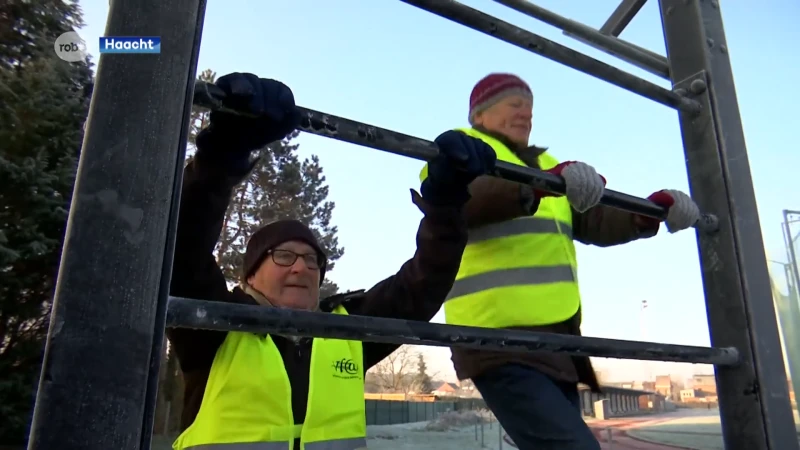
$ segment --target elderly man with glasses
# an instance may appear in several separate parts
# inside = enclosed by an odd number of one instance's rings
[[[427,321],[440,309],[453,284],[467,240],[467,227],[461,211],[469,198],[468,185],[477,177],[491,172],[496,158],[493,149],[483,142],[454,131],[445,132],[435,140],[441,152],[430,164],[430,177],[420,187],[421,195],[412,190],[411,201],[424,213],[417,233],[415,254],[396,273],[365,292],[339,295],[321,300],[319,296],[326,269],[326,254],[311,229],[297,220],[282,220],[262,226],[248,241],[238,286],[231,292],[213,254],[233,191],[252,169],[251,153],[290,134],[300,123],[291,89],[274,80],[259,79],[256,75],[236,73],[221,77],[216,84],[226,93],[228,107],[249,112],[259,119],[212,112],[209,126],[197,136],[197,152],[184,173],[171,291],[176,296],[277,308]],[[185,384],[180,436],[173,445],[173,449],[304,449],[354,450],[366,447],[364,372],[394,351],[398,345],[329,339],[300,338],[235,331],[226,332],[183,328],[167,330],[173,351],[178,357]]]

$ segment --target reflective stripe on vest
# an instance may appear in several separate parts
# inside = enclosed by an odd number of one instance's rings
[[[364,395],[362,342],[316,338],[312,343],[307,412],[303,424],[295,425],[291,405],[291,386],[282,357],[271,337],[244,332],[229,332],[215,357],[198,414],[193,423],[177,439],[173,445],[174,450],[293,450],[295,438],[299,438],[302,450],[360,450],[366,448],[366,419]],[[341,305],[333,313],[348,314]]]
[[[546,197],[541,200],[538,211],[532,217],[522,217],[469,230],[469,238],[457,277],[444,305],[446,322],[450,324],[497,328],[551,324],[563,321],[573,316],[581,305],[577,281],[577,266],[575,248],[572,239],[572,209],[565,197]],[[457,129],[466,134],[484,141],[494,149],[499,160],[518,165],[526,165],[507,146],[498,140],[474,129]],[[547,153],[539,155],[539,165],[544,171],[557,165],[558,161]],[[419,175],[422,181],[427,177],[427,164]]]
[[[235,443],[213,444],[203,444],[195,446],[189,448],[193,450],[293,450],[293,443],[283,442],[254,442],[252,443]],[[367,448],[365,438],[353,438],[351,439],[346,439],[329,441],[306,443],[303,450],[359,450]]]

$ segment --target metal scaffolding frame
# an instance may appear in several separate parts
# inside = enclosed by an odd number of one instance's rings
[[[712,346],[706,348],[452,326],[397,320],[259,308],[169,297],[169,286],[184,158],[192,103],[220,109],[219,91],[195,81],[206,0],[111,2],[106,35],[159,35],[166,43],[160,55],[101,55],[70,213],[28,449],[42,450],[149,449],[165,326],[270,332],[303,336],[321,336],[381,342],[488,348],[511,351],[546,351],[619,358],[715,363],[724,441],[728,450],[799,450],[776,322],[769,277],[737,101],[718,2],[714,0],[660,0],[660,8],[667,50],[666,69],[659,55],[648,54],[616,38],[645,1],[625,0],[599,32],[522,1],[499,2],[591,41],[601,47],[656,70],[671,80],[674,90],[664,88],[451,0],[408,0],[404,2],[495,37],[678,110],[692,197],[707,214],[696,227]],[[303,131],[425,160],[436,154],[436,147],[428,141],[303,108]],[[552,191],[563,192],[563,181],[536,170],[501,164],[496,175]],[[663,217],[664,211],[648,201],[608,190],[602,203],[654,217]]]

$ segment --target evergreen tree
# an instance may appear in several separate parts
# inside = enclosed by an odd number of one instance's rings
[[[31,1],[11,0],[0,6],[0,75],[0,207],[0,418],[0,445],[21,445],[26,438],[49,320],[49,315],[79,154],[83,136],[83,124],[87,116],[92,83],[90,62],[70,63],[62,61],[54,55],[53,43],[60,34],[80,23],[80,11],[75,4],[58,1]]]
[[[426,362],[423,353],[418,353],[417,371],[416,382],[417,387],[420,393],[427,394],[433,391],[434,388],[432,380],[428,373]]]
[[[192,158],[196,150],[196,137],[199,132],[208,125],[210,118],[210,111],[206,109],[200,108],[193,106],[191,111],[190,120],[190,126],[188,139],[187,152],[186,156],[187,162]],[[216,81],[216,72],[209,69],[206,69],[198,75],[197,80],[202,82],[213,83]]]
[[[0,3],[0,66],[0,70],[15,70],[41,57],[53,57],[54,51],[54,44],[57,37],[66,32],[76,30],[84,25],[81,10],[77,2],[58,0],[5,0]]]
[[[332,214],[335,204],[327,199],[329,191],[323,171],[316,156],[302,160],[297,154],[298,145],[292,142],[300,133],[295,132],[284,140],[270,144],[256,154],[260,157],[260,161],[247,180],[236,187],[223,224],[223,228],[216,250],[217,258],[228,281],[233,284],[238,281],[248,238],[262,225],[277,220],[289,218],[300,220],[312,229],[329,258],[328,273],[333,269],[335,263],[345,252],[338,244],[337,227],[331,224]],[[193,154],[196,134],[209,123],[209,111],[194,107],[192,113],[188,155]],[[322,299],[339,291],[336,284],[326,280],[321,290]],[[217,74],[209,69],[197,76],[199,81],[214,82]]]

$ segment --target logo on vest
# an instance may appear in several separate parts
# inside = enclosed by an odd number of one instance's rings
[[[359,372],[359,368],[357,364],[350,359],[343,358],[339,360],[334,361],[332,365],[334,372],[333,376],[337,378],[348,379],[360,379]]]

